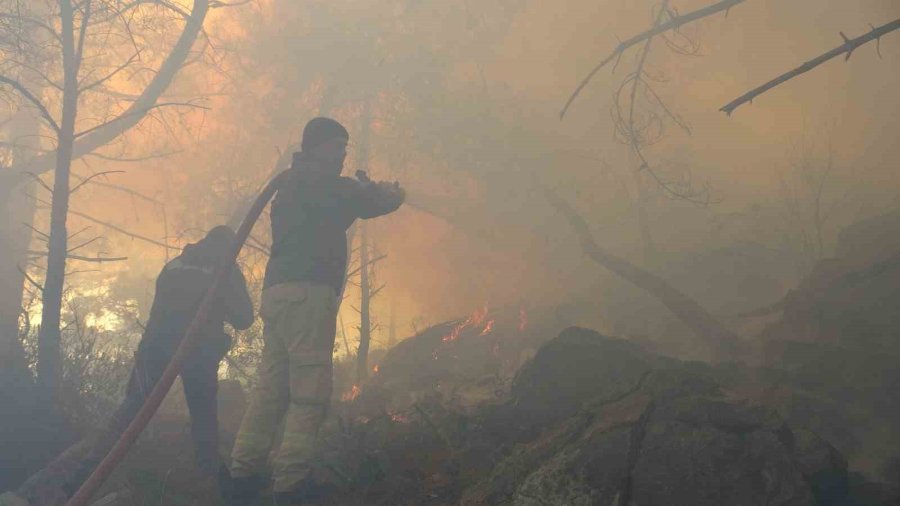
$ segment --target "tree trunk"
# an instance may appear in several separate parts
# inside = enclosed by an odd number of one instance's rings
[[[26,253],[30,239],[30,230],[23,224],[31,221],[34,210],[34,200],[23,195],[23,189],[32,187],[29,185],[16,185],[6,184],[0,178],[0,197],[5,207],[0,225],[0,301],[0,369],[4,372],[24,372],[26,368],[23,349],[19,340],[19,320],[22,309],[24,278],[20,268],[25,269]]]
[[[42,395],[49,406],[56,406],[61,374],[60,325],[68,241],[66,225],[70,193],[69,181],[75,133],[78,99],[78,63],[75,52],[73,9],[70,0],[60,0],[61,33],[64,73],[62,115],[57,139],[56,162],[52,201],[47,270],[42,295],[42,317],[38,343],[38,382]]]
[[[357,384],[361,385],[368,377],[368,364],[367,360],[371,339],[371,315],[370,311],[371,295],[371,289],[369,275],[369,251],[368,236],[366,223],[362,222],[360,226],[360,246],[359,250],[360,268],[360,340],[357,359]]]
[[[728,359],[739,359],[745,350],[741,339],[727,328],[692,298],[673,287],[662,278],[600,248],[593,239],[585,221],[568,203],[551,191],[547,191],[546,195],[549,201],[568,221],[579,237],[583,251],[596,263],[606,268],[655,297],[686,325]]]
[[[359,223],[360,241],[359,251],[360,285],[361,296],[360,301],[360,340],[357,359],[357,384],[361,385],[368,377],[368,354],[371,338],[371,317],[370,313],[371,289],[369,275],[369,247],[367,227],[365,221]],[[362,113],[360,138],[356,161],[360,170],[366,171],[368,166],[371,114],[370,102],[367,100],[364,104]]]
[[[0,290],[0,370],[13,374],[20,379],[27,378],[28,372],[24,353],[19,337],[19,319],[22,312],[23,291],[25,279],[23,271],[27,269],[27,256],[32,234],[28,226],[33,220],[36,207],[34,196],[36,184],[32,181],[21,184],[17,180],[23,176],[1,173],[0,178],[0,205],[3,209],[0,219]],[[35,154],[31,149],[39,146],[39,124],[37,118],[29,113],[23,112],[12,122],[13,140],[17,145],[12,154],[14,163],[23,164]]]

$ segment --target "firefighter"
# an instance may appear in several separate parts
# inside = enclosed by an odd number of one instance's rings
[[[180,255],[166,264],[156,280],[156,290],[148,321],[137,351],[123,401],[67,486],[68,492],[73,493],[88,476],[135,417],[169,363],[211,283],[217,267],[225,261],[235,234],[228,226],[214,227],[200,242],[186,246]],[[181,374],[184,392],[191,419],[191,430],[195,459],[202,476],[214,490],[221,461],[218,450],[217,390],[219,364],[231,347],[231,337],[224,331],[224,321],[239,331],[249,328],[254,320],[253,308],[244,277],[237,265],[233,264],[221,295],[203,329],[199,344],[193,349],[184,364]]]
[[[348,252],[346,230],[359,218],[366,219],[392,213],[403,203],[405,195],[397,183],[373,182],[364,177],[359,180],[341,176],[349,135],[342,125],[330,118],[314,118],[304,128],[300,152],[294,153],[291,168],[279,175],[278,190],[271,207],[272,249],[265,276],[260,313],[264,323],[264,347],[257,384],[240,427],[232,453],[232,503],[246,505],[268,484],[266,465],[277,437],[276,432],[283,421],[283,432],[280,445],[276,450],[271,471],[272,487],[277,505],[295,504],[322,494],[325,487],[314,479],[312,473],[317,433],[325,418],[332,392],[332,358],[339,298],[344,286]]]

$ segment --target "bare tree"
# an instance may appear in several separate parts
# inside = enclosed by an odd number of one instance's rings
[[[0,11],[0,18],[38,26],[49,33],[47,43],[30,49],[45,59],[42,67],[12,59],[5,61],[0,74],[0,83],[36,112],[43,121],[55,144],[55,150],[36,156],[27,164],[16,164],[2,175],[11,179],[27,174],[34,178],[52,169],[54,173],[47,265],[43,289],[42,325],[39,340],[38,378],[44,395],[52,400],[58,387],[61,367],[59,331],[68,247],[67,220],[69,209],[71,165],[73,159],[83,156],[110,142],[137,124],[152,110],[167,106],[190,106],[190,103],[159,103],[159,99],[185,61],[202,27],[209,5],[207,0],[195,1],[190,14],[166,3],[148,2],[117,2],[109,0],[87,0],[73,4],[70,0],[60,0],[56,6],[48,6],[43,19],[37,11],[24,10],[19,2],[5,2],[6,11]],[[142,49],[136,42],[129,19],[138,12],[149,17],[163,11],[184,19],[183,31],[169,54],[139,96],[135,98],[114,98],[110,103],[109,94],[104,92],[106,85],[118,75],[144,64],[139,60]],[[113,104],[128,103],[118,115],[100,120],[79,121],[79,107],[97,105],[109,110]],[[130,47],[132,55],[119,62],[107,61],[105,54],[117,55],[119,46]],[[42,97],[32,91],[34,82],[53,92]],[[116,44],[117,40],[126,40],[126,44]],[[7,46],[6,53],[14,53]]]

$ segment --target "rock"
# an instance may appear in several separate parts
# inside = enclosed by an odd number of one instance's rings
[[[505,503],[527,506],[547,504],[597,505],[623,505],[656,504],[700,506],[737,505],[827,506],[850,503],[846,462],[837,450],[809,430],[792,430],[773,408],[738,400],[720,386],[715,369],[656,357],[622,340],[604,337],[589,330],[571,328],[544,346],[518,376],[513,391],[512,412],[542,420],[544,430],[511,452],[494,468],[489,477],[465,490],[461,503],[468,506]]]
[[[661,366],[665,361],[646,352],[638,346],[625,340],[606,337],[587,329],[571,327],[541,347],[533,359],[521,369],[514,379],[511,395],[519,418],[531,425],[540,426],[573,416],[586,401],[599,398],[610,399],[634,387],[643,375],[653,368]]]

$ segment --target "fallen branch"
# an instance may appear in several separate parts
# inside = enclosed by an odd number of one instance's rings
[[[808,61],[796,68],[779,76],[772,80],[747,92],[719,109],[730,116],[736,108],[747,102],[752,102],[753,99],[771,89],[791,79],[809,71],[826,62],[845,53],[845,61],[849,60],[854,50],[860,46],[872,41],[879,42],[881,36],[893,31],[900,29],[900,18],[877,28],[873,27],[871,31],[854,39],[849,39],[840,31],[844,43],[837,47],[813,59]]]
[[[590,73],[585,77],[567,101],[560,113],[560,120],[564,117],[568,109],[583,89],[597,73],[614,59],[618,60],[627,49],[655,36],[680,27],[686,24],[722,11],[726,11],[732,7],[741,3],[746,0],[723,0],[715,4],[673,17],[669,20],[619,43],[616,47],[608,56],[592,69]]]
[[[603,250],[596,244],[585,220],[563,199],[550,190],[545,190],[545,195],[550,204],[564,216],[578,236],[583,251],[596,263],[627,280],[656,298],[687,326],[708,343],[720,348],[729,359],[738,359],[743,348],[743,344],[740,338],[724,326],[694,300],[672,286],[662,278],[627,261]]]

